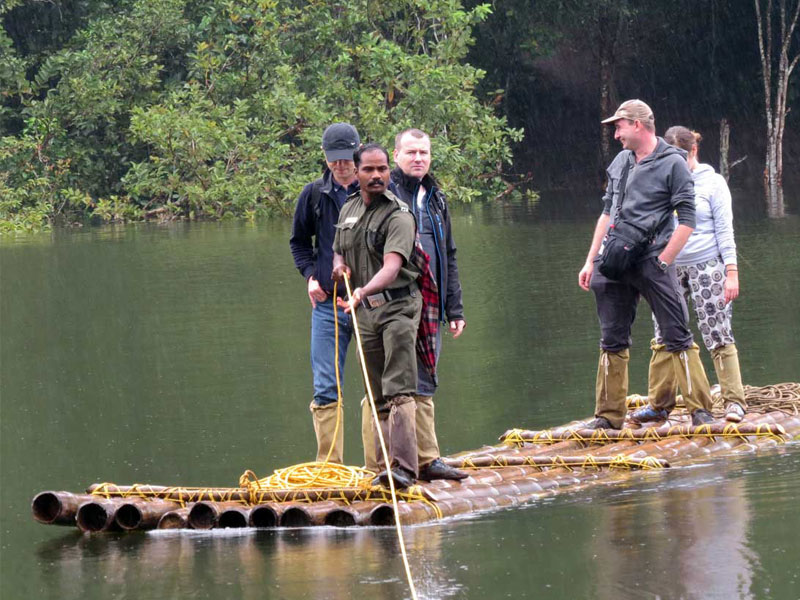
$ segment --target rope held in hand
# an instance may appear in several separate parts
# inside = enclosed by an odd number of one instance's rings
[[[374,397],[369,381],[363,349],[360,336],[356,314],[356,305],[354,304],[348,275],[344,273],[344,279],[348,295],[352,308],[351,315],[362,372],[374,424],[380,444],[389,481],[396,528],[401,552],[408,582],[413,600],[418,600],[410,569],[400,519],[399,508],[397,502],[397,496],[388,453],[378,418]]]

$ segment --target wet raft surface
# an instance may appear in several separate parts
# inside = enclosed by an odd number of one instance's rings
[[[584,427],[589,418],[546,430],[511,429],[500,436],[500,443],[444,458],[448,464],[468,470],[470,477],[462,481],[421,482],[398,495],[401,522],[409,525],[458,515],[517,505],[548,495],[572,492],[592,485],[613,484],[627,478],[631,470],[676,468],[699,458],[750,453],[800,438],[800,383],[746,389],[749,411],[742,423],[732,424],[720,420],[711,426],[691,427],[689,415],[679,406],[667,422],[634,429],[593,431]],[[264,528],[310,526],[374,526],[393,525],[394,514],[388,489],[361,486],[290,489],[264,488],[243,476],[239,488],[183,488],[167,486],[95,484],[84,493],[42,492],[33,499],[33,516],[40,523],[75,526],[85,531],[106,531],[191,528],[198,529],[250,527]],[[633,395],[627,400],[631,411],[647,400]],[[715,416],[722,417],[722,405],[715,406]]]

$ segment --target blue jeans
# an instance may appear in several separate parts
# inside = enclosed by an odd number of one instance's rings
[[[323,302],[318,302],[316,308],[312,308],[311,331],[311,363],[313,376],[314,396],[314,403],[320,407],[338,401],[334,358],[335,346],[334,300],[330,297]],[[339,350],[338,354],[340,377],[343,381],[345,359],[352,332],[352,328],[350,316],[345,314],[342,309],[337,309],[339,326]]]

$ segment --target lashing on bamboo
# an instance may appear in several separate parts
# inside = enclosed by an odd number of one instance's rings
[[[461,514],[512,506],[610,480],[609,473],[622,470],[660,470],[678,467],[697,457],[721,456],[764,449],[800,437],[800,384],[790,383],[763,387],[746,387],[748,412],[743,423],[690,427],[687,416],[677,409],[664,426],[614,431],[582,430],[583,420],[547,430],[512,429],[501,436],[502,443],[443,458],[447,464],[469,471],[470,477],[462,482],[438,480],[396,492],[397,508],[392,507],[390,489],[372,485],[372,472],[358,467],[319,463],[295,465],[261,478],[251,471],[244,472],[235,488],[177,486],[93,484],[82,494],[46,491],[36,495],[32,504],[33,517],[40,523],[77,526],[85,531],[179,528],[249,527],[264,528],[303,526],[381,526],[393,524],[396,514],[404,525],[426,522]],[[629,397],[629,409],[635,408],[640,399]]]

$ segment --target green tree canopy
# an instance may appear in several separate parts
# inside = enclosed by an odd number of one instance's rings
[[[1,117],[6,132],[0,141],[0,217],[13,227],[32,227],[63,214],[70,218],[87,214],[109,219],[248,216],[288,212],[300,188],[320,172],[322,129],[331,122],[345,120],[356,125],[365,140],[391,145],[394,134],[404,127],[417,126],[432,134],[436,172],[453,197],[467,199],[500,185],[500,171],[511,160],[510,143],[522,136],[477,99],[475,89],[484,73],[465,62],[473,27],[490,13],[484,4],[465,11],[458,0],[345,0],[341,2],[273,0],[140,0],[118,3],[113,12],[98,6],[79,13],[86,22],[59,50],[43,57],[34,49],[22,55],[4,32],[0,32],[4,97]],[[6,25],[31,6],[21,2],[2,16]]]

